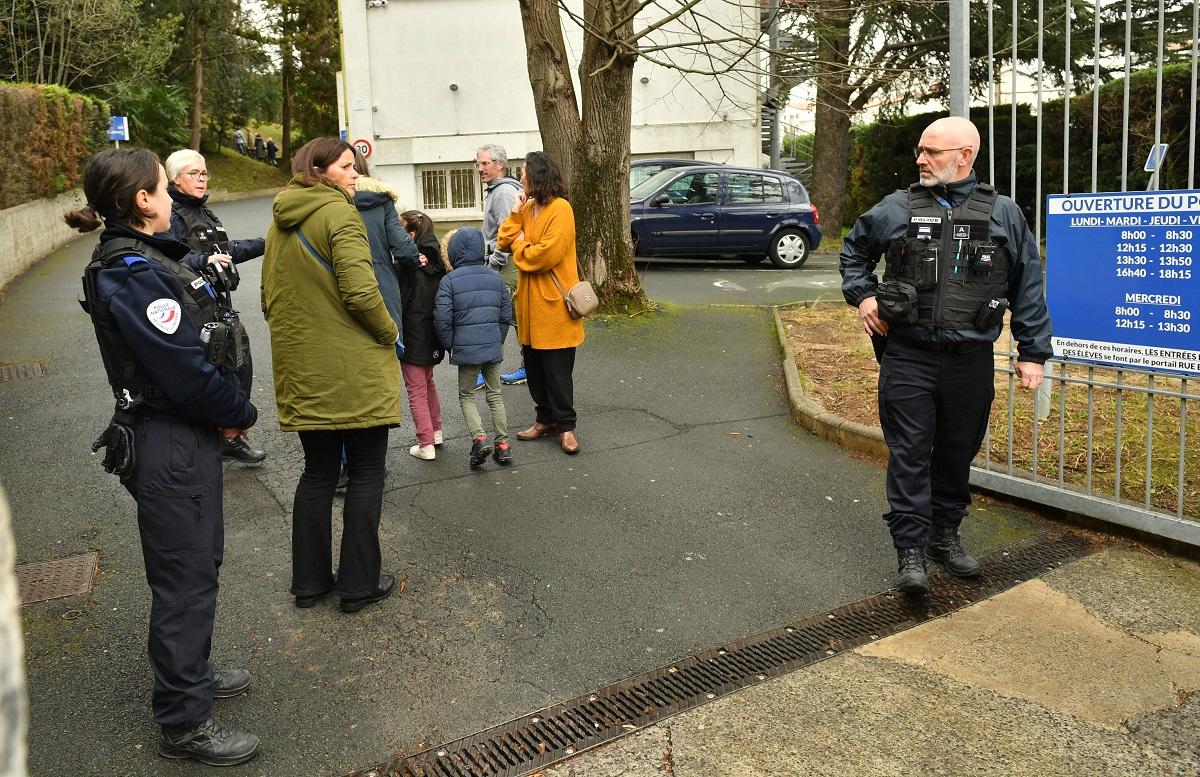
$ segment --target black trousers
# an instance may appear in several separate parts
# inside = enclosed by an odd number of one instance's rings
[[[295,493],[292,524],[292,593],[298,597],[326,593],[335,588],[332,566],[332,510],[343,448],[346,452],[349,481],[344,503],[342,536],[335,587],[343,598],[358,598],[375,591],[378,585],[381,565],[379,530],[384,483],[388,427],[379,426],[352,430],[306,431],[299,433],[305,456],[304,468]]]
[[[558,431],[574,431],[577,419],[573,401],[573,372],[576,348],[552,349],[537,349],[523,344],[522,353],[527,375],[527,384],[536,409],[536,420],[544,424],[557,424]]]
[[[148,650],[154,681],[152,700],[155,720],[162,726],[194,725],[210,718],[212,709],[213,674],[209,659],[218,588],[218,572],[223,556],[223,486],[218,431],[213,427],[176,416],[140,413],[136,421],[136,464],[133,476],[124,484],[137,502],[139,528],[147,579],[152,595],[149,629]]]
[[[246,354],[246,359],[245,363],[241,369],[237,370],[236,375],[242,397],[248,401],[253,401],[251,397],[251,393],[253,378],[253,365],[248,344],[247,343]]]
[[[890,511],[884,516],[897,549],[924,545],[931,525],[957,527],[965,516],[971,500],[969,482],[970,465],[983,440],[994,395],[992,348],[985,346],[966,353],[926,350],[891,336],[883,353],[879,382],[879,412],[882,430],[890,452],[885,488]]]

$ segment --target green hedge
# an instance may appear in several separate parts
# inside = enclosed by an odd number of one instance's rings
[[[945,113],[939,112],[896,118],[853,129],[850,176],[845,211],[847,225],[889,192],[916,181],[916,168],[911,151],[925,126]],[[1191,65],[1186,63],[1163,68],[1161,141],[1170,144],[1159,183],[1159,189],[1187,188],[1189,113],[1191,82]],[[1145,190],[1150,175],[1142,170],[1155,136],[1157,70],[1151,69],[1132,74],[1130,81],[1129,135],[1126,190]],[[1097,191],[1121,191],[1121,159],[1124,79],[1101,86],[1099,111]],[[993,182],[1002,193],[1010,193],[1011,179],[1012,106],[998,105],[994,107],[996,169],[989,172],[987,108],[972,108],[971,118],[979,128],[985,144],[975,168],[982,180]],[[1093,95],[1089,93],[1071,99],[1069,169],[1072,192],[1092,191],[1091,164]],[[1017,105],[1016,199],[1032,222],[1038,164],[1036,119],[1028,105]],[[1042,102],[1041,195],[1063,193],[1063,99]]]
[[[5,117],[3,130],[0,134],[0,210],[43,197],[52,196],[80,185],[84,165],[88,157],[106,144],[109,113],[106,103],[58,87],[0,82],[0,115]]]

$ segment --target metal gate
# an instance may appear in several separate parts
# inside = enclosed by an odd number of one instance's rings
[[[1157,2],[1157,53],[1148,68],[1156,72],[1152,139],[1146,127],[1131,133],[1130,93],[1135,50],[1144,55],[1147,24],[1154,19],[1154,6],[1133,6],[1132,0],[1068,0],[1054,4],[1037,0],[1036,39],[1020,37],[1021,16],[1033,10],[1032,2],[988,0],[987,7],[987,128],[978,173],[1033,212],[1030,222],[1044,249],[1043,205],[1047,194],[1112,191],[1115,180],[1107,162],[1119,142],[1121,156],[1119,190],[1175,188],[1196,189],[1197,46],[1200,41],[1200,1]],[[1047,364],[1047,382],[1035,393],[1017,390],[1014,344],[1003,339],[996,345],[996,402],[986,440],[972,471],[973,485],[1200,546],[1200,380],[1130,368],[1116,369],[1057,359]],[[1157,171],[1146,180],[1141,170],[1130,170],[1130,159],[1163,142],[1163,113],[1181,107],[1187,111],[1186,129],[1172,138],[1171,148],[1178,161],[1186,153],[1186,179],[1177,161],[1175,179],[1164,182]],[[1018,99],[1003,106],[995,64],[997,53],[1005,59],[1013,53],[1028,66],[1024,75],[1011,68],[1010,96],[1027,89],[1036,137],[1036,156],[1018,155]],[[1119,125],[1101,106],[1101,68],[1120,64],[1120,21],[1124,21],[1124,82]],[[1164,92],[1164,64],[1170,57],[1183,69],[1190,58],[1190,87]],[[1049,137],[1042,123],[1050,100],[1061,100],[1061,137]],[[1056,86],[1043,54],[1050,38],[1065,52]],[[997,125],[1010,124],[1008,148],[997,148]],[[1076,89],[1075,74],[1087,74],[1090,66],[1092,84],[1081,95]],[[1013,35],[1001,41],[994,32],[1002,18]],[[1092,39],[1091,50],[1080,56],[1081,40]],[[952,0],[961,15],[966,13],[967,0]],[[1061,164],[1062,179],[1043,177]],[[962,91],[966,75],[960,75],[956,88]],[[1027,177],[1034,166],[1032,188]]]

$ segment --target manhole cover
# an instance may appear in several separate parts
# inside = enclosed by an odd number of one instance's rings
[[[16,566],[15,571],[22,605],[86,593],[90,591],[98,563],[98,552],[91,552],[86,554],[53,561]]]
[[[0,382],[6,382],[18,379],[38,377],[42,377],[46,374],[40,363],[25,363],[27,364],[4,365],[0,365]]]

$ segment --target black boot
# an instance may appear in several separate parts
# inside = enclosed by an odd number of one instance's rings
[[[931,528],[925,550],[926,557],[941,564],[949,572],[958,577],[975,577],[981,573],[981,564],[967,553],[962,546],[958,533],[958,528],[935,524]]]
[[[363,597],[351,599],[341,598],[341,608],[343,612],[350,613],[357,612],[372,603],[380,601],[391,595],[395,588],[396,581],[394,576],[381,573],[376,590]]]
[[[213,692],[214,698],[230,698],[240,695],[248,689],[252,679],[249,670],[236,668],[223,671],[214,669]]]
[[[898,575],[893,586],[899,591],[906,594],[925,594],[928,590],[928,580],[926,569],[924,548],[919,547],[897,549],[898,565]]]
[[[158,747],[161,756],[176,759],[193,759],[212,766],[233,766],[249,760],[256,754],[260,739],[255,735],[226,728],[211,718],[197,726],[177,729],[164,726],[161,730]]]
[[[266,453],[262,450],[251,447],[244,436],[240,436],[230,439],[223,439],[221,449],[223,458],[225,459],[253,465],[261,464],[266,459]]]

